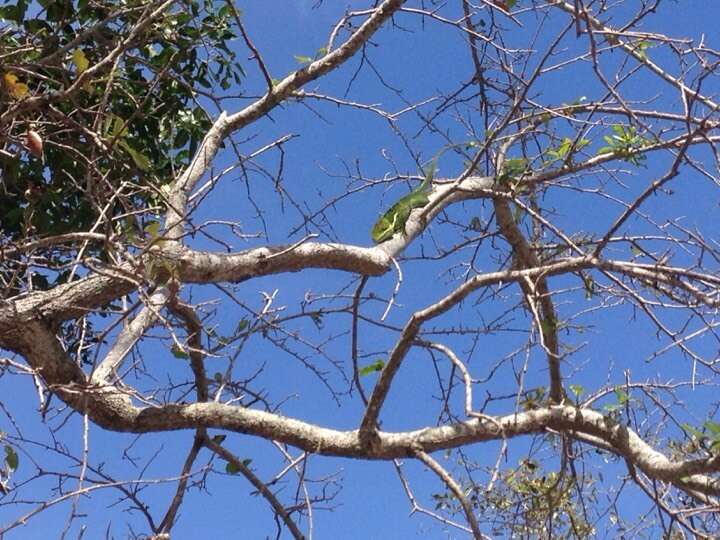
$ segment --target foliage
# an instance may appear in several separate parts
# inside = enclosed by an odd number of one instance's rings
[[[602,137],[608,145],[597,150],[599,154],[610,153],[614,153],[628,162],[636,166],[640,166],[646,158],[645,154],[637,153],[639,149],[648,144],[647,140],[638,134],[636,127],[619,124],[612,126],[613,135],[606,135]]]
[[[720,269],[716,219],[720,106],[714,99],[720,74],[710,32],[700,41],[661,34],[654,17],[674,15],[665,2],[589,2],[368,0],[361,2],[247,2],[224,0],[3,0],[0,11],[0,377],[7,388],[1,401],[0,536],[35,526],[46,509],[67,508],[62,535],[166,539],[185,525],[207,528],[209,536],[348,536],[326,532],[323,509],[362,515],[355,537],[383,536],[386,515],[411,510],[414,520],[397,537],[418,526],[474,538],[710,537],[719,529],[720,403],[716,398]],[[368,505],[360,488],[369,486],[377,498],[400,485],[409,506]],[[395,197],[384,213],[383,192]]]
[[[83,231],[103,232],[140,231],[145,218],[163,211],[163,187],[174,178],[175,172],[186,166],[211,123],[201,97],[204,90],[217,86],[225,89],[242,82],[242,69],[229,45],[235,35],[228,6],[193,0],[163,10],[160,3],[66,1],[45,3],[40,11],[26,2],[8,3],[0,11],[0,15],[8,25],[0,38],[0,48],[5,51],[3,67],[5,90],[0,97],[3,131],[0,146],[6,149],[0,165],[5,187],[0,195],[0,226],[8,241],[32,234],[43,236]],[[44,161],[25,152],[23,140],[32,125],[44,139]],[[62,265],[65,258],[55,253],[55,264]]]

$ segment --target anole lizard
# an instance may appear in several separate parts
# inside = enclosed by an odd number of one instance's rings
[[[381,243],[389,239],[398,232],[404,233],[405,229],[405,225],[413,209],[423,207],[429,203],[428,190],[433,179],[437,165],[437,160],[439,156],[436,156],[431,163],[420,186],[403,197],[394,204],[374,225],[371,232],[372,238],[375,243]]]

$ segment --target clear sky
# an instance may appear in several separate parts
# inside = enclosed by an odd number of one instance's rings
[[[436,123],[443,134],[426,130],[418,114],[408,113],[397,122],[408,140],[406,145],[386,121],[371,112],[311,101],[304,104],[290,102],[235,136],[246,155],[284,135],[298,135],[284,146],[282,185],[290,197],[279,198],[274,182],[253,165],[247,177],[229,174],[195,214],[196,223],[207,219],[239,221],[248,240],[233,239],[235,249],[293,242],[312,232],[321,240],[371,246],[369,231],[382,210],[407,191],[411,184],[387,181],[351,197],[341,197],[364,183],[348,179],[348,170],[379,181],[393,173],[393,162],[405,174],[418,174],[417,157],[424,163],[450,140],[470,141],[469,125],[482,134],[481,118],[472,116],[469,108],[444,113]],[[456,30],[403,13],[373,36],[364,65],[357,57],[333,74],[305,88],[352,101],[377,104],[390,113],[457,88],[474,74],[466,44]],[[364,412],[356,394],[348,396],[350,316],[338,315],[324,320],[321,328],[308,321],[290,325],[314,341],[330,339],[325,349],[334,362],[301,349],[325,373],[336,397],[304,364],[258,338],[243,348],[237,377],[247,377],[266,366],[256,383],[273,402],[284,400],[280,413],[337,429],[355,429]],[[459,531],[446,532],[437,522],[418,514],[410,516],[411,507],[391,463],[313,457],[309,459],[308,476],[314,479],[334,478],[335,499],[315,508],[314,531],[316,539],[464,538]],[[563,346],[577,349],[563,368],[568,384],[579,384],[589,393],[604,385],[622,384],[628,372],[633,380],[688,380],[692,365],[676,351],[652,358],[665,342],[646,318],[626,303],[601,308],[597,299],[587,299],[586,311],[562,337]],[[346,10],[366,8],[370,2],[325,0],[317,9],[315,0],[272,0],[261,2],[237,2],[250,36],[276,79],[299,67],[295,56],[314,56],[326,43],[330,28]],[[159,519],[175,489],[172,482],[154,484],[154,479],[176,477],[193,438],[190,432],[137,436],[105,432],[94,427],[90,431],[90,463],[118,480],[141,477],[150,481],[139,494]],[[200,539],[210,530],[213,538],[275,538],[275,524],[266,502],[240,477],[210,474],[202,489],[191,488],[172,540]],[[442,342],[443,329],[474,326],[502,317],[511,330],[446,338],[465,358],[476,379],[493,376],[491,389],[476,388],[476,406],[487,396],[515,393],[523,356],[492,371],[496,361],[524,343],[527,336],[511,328],[527,327],[526,313],[502,314],[508,304],[496,305],[473,296],[461,308],[431,324]],[[439,244],[449,245],[450,225],[438,223],[400,258],[403,285],[386,322],[400,327],[414,310],[432,303],[457,286],[471,251],[462,250],[435,263],[418,259]],[[435,424],[441,411],[435,367],[447,376],[447,360],[415,348],[407,358],[382,416],[383,430],[405,430]],[[236,287],[237,295],[253,309],[262,307],[261,292],[277,292],[275,306],[288,305],[292,313],[299,299],[340,292],[351,296],[357,285],[357,276],[314,270],[248,281]],[[646,204],[657,220],[684,215],[683,225],[717,232],[718,196],[700,175],[687,170],[677,180],[674,194],[658,194]],[[644,30],[697,38],[704,31],[708,47],[718,47],[715,24],[720,18],[717,1],[666,2],[643,25]],[[591,196],[559,188],[542,203],[554,209],[553,222],[575,233],[604,231],[623,209],[618,205],[597,206]],[[147,531],[141,515],[120,511],[128,505],[113,490],[103,490],[80,502],[79,511],[87,513],[85,539],[102,538],[109,526],[113,538],[128,538],[127,521],[137,533]],[[13,413],[25,438],[47,441],[48,427],[40,423],[34,386],[29,378],[1,377],[0,401]],[[558,71],[539,86],[535,99],[548,106],[601,95],[588,64]],[[260,477],[268,480],[282,468],[280,454],[269,442],[229,433],[225,445],[238,455],[252,460],[251,466]],[[46,476],[32,488],[56,488],[54,472],[79,467],[50,448],[25,446],[17,481],[32,473],[31,458]],[[676,93],[641,74],[622,87],[627,96],[651,101],[648,107],[681,109]],[[607,183],[607,196],[628,200],[668,166],[668,159],[657,157],[625,177],[625,185]],[[8,538],[54,537],[71,512],[68,504],[59,504],[10,534]],[[193,302],[223,300],[216,319],[219,334],[229,333],[248,312],[231,304],[217,288],[189,288],[186,294]],[[149,366],[162,386],[167,373],[179,379],[188,376],[185,364],[171,356],[164,341],[150,341],[143,354],[158,366]],[[386,356],[397,333],[369,323],[360,324],[365,364]],[[711,413],[712,391],[700,387],[680,390],[677,397],[688,402],[690,413],[678,419],[699,426]],[[405,463],[418,501],[433,509],[431,494],[445,491],[438,478],[416,463]],[[64,436],[61,444],[79,456],[82,448],[82,418],[64,414],[46,421]],[[561,317],[579,312],[582,283],[574,277],[552,280],[553,288],[575,287],[556,299]],[[485,224],[492,216],[492,207],[474,200],[451,209],[446,218],[466,223],[476,216]],[[548,386],[543,356],[536,350],[530,356],[525,388]],[[252,98],[263,91],[263,82],[253,61],[247,58],[242,92]],[[486,468],[495,465],[499,443],[470,446],[467,453]],[[365,291],[385,300],[395,286],[396,274],[372,279]],[[331,227],[321,219],[306,224],[294,204],[312,212],[334,197],[342,198],[324,214]],[[462,172],[462,159],[449,153],[441,160],[438,176],[446,179]],[[586,50],[588,44],[570,31],[557,62]],[[507,48],[528,43],[528,31],[505,20]],[[632,518],[652,506],[634,491],[627,491],[626,518]],[[489,248],[474,259],[477,270],[490,271],[501,264]],[[593,474],[624,474],[622,466],[596,459]],[[387,304],[380,300],[363,304],[364,315],[378,320]],[[514,443],[506,464],[515,467],[530,440]],[[512,399],[489,403],[488,413],[511,413]],[[16,519],[19,506],[0,506],[0,524]],[[277,171],[278,153],[268,153],[256,163]],[[657,225],[635,219],[628,225],[652,235]],[[220,250],[220,246],[200,235],[191,241],[197,247]],[[246,99],[226,100],[224,107],[232,113],[250,102]],[[547,27],[556,29],[569,21],[555,14]],[[208,373],[225,370],[225,359],[219,357]],[[668,324],[682,326],[682,315],[667,314]],[[417,110],[425,115],[434,112],[439,99]],[[551,471],[558,460],[547,452],[544,464]],[[541,35],[534,45],[542,51],[551,36]],[[608,67],[623,61],[619,53],[610,53]],[[670,58],[658,51],[658,61],[671,70]],[[709,80],[702,89],[711,96],[718,91]],[[308,308],[346,305],[313,301]],[[231,155],[222,155],[217,170],[231,163]],[[715,341],[697,347],[711,356]],[[593,140],[593,150],[604,144],[599,130]],[[230,241],[226,227],[209,228]],[[362,380],[369,389],[376,378],[372,374]],[[259,219],[254,205],[269,209]],[[14,432],[4,417],[0,430]],[[25,493],[28,510],[34,507],[30,493]],[[197,462],[196,471],[208,462],[206,457]],[[607,520],[597,526],[614,531]],[[250,55],[237,43],[242,58]],[[501,294],[518,295],[511,287]],[[453,471],[452,459],[442,462]],[[294,482],[283,488],[292,494]],[[455,8],[443,12],[460,16]],[[698,150],[697,159],[709,158]]]

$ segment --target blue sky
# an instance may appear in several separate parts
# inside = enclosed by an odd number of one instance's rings
[[[369,112],[309,101],[307,106],[292,102],[238,134],[246,154],[286,134],[299,135],[285,145],[283,187],[312,211],[330,199],[362,185],[345,174],[357,167],[365,177],[379,180],[392,172],[389,155],[402,173],[418,174],[417,162],[386,121]],[[454,29],[400,14],[397,29],[386,25],[372,40],[367,56],[382,77],[386,87],[366,64],[356,76],[359,58],[304,89],[379,105],[391,113],[435,95],[451,92],[473,75],[466,45]],[[303,219],[287,199],[281,200],[270,178],[252,171],[247,178],[228,175],[197,212],[194,219],[237,220],[246,234],[263,233],[263,226],[246,197],[247,189],[264,209],[269,236],[234,242],[235,249],[297,241],[310,232],[320,234],[319,239],[371,246],[369,230],[381,212],[409,189],[408,183],[385,183],[343,199],[326,213],[333,231],[311,224],[292,235]],[[599,309],[597,298],[583,304],[589,310],[561,338],[564,346],[578,349],[563,367],[568,384],[580,384],[589,393],[604,385],[623,384],[627,369],[634,380],[688,380],[691,365],[676,350],[648,361],[666,341],[633,306],[623,304]],[[329,509],[315,508],[315,538],[464,538],[460,532],[447,532],[436,522],[421,515],[408,516],[411,508],[391,463],[311,457],[307,474],[314,479],[336,477],[339,490]],[[332,24],[349,8],[366,8],[368,2],[326,2],[313,10],[314,1],[239,2],[248,32],[276,79],[299,67],[295,55],[312,56],[325,44]],[[364,411],[357,397],[341,396],[341,406],[305,365],[256,338],[244,348],[236,374],[240,379],[268,366],[256,382],[272,400],[285,399],[281,413],[338,429],[355,429]],[[210,473],[204,491],[190,489],[173,540],[195,539],[211,531],[214,538],[274,538],[275,525],[267,505],[241,477]],[[525,358],[521,353],[494,372],[494,363],[524,343],[527,317],[521,310],[502,315],[510,302],[496,303],[473,295],[456,311],[430,324],[440,342],[449,327],[476,326],[502,316],[512,330],[446,338],[466,359],[474,377],[481,379],[495,373],[489,390],[496,395],[512,395]],[[148,481],[177,475],[193,437],[190,432],[144,435],[108,433],[93,427],[90,431],[90,463],[119,479],[135,479],[141,470]],[[459,284],[458,275],[471,257],[472,246],[436,262],[416,260],[422,253],[432,254],[436,245],[451,245],[450,226],[438,223],[399,260],[404,274],[403,286],[386,323],[400,327],[412,311],[436,301]],[[406,430],[435,424],[440,411],[436,370],[448,374],[448,361],[417,348],[408,355],[382,416],[384,430]],[[336,272],[314,270],[253,280],[237,285],[237,295],[255,310],[263,304],[259,291],[278,291],[276,303],[293,309],[305,295],[353,294],[358,278]],[[708,181],[689,170],[674,182],[675,195],[657,194],[643,208],[658,218],[685,216],[683,224],[717,235],[718,196]],[[596,198],[564,188],[549,192],[543,204],[554,209],[553,222],[571,232],[602,232],[623,209],[616,204],[596,205]],[[718,3],[696,2],[666,3],[644,23],[644,30],[696,37],[704,31],[709,46],[717,46],[713,23],[720,18]],[[350,316],[343,314],[325,318],[322,330],[305,320],[289,326],[318,341],[334,336],[327,350],[342,368],[313,356],[339,395],[348,391]],[[126,522],[144,533],[144,518],[124,511],[117,492],[102,489],[78,506],[88,517],[73,524],[74,537],[80,522],[87,524],[86,538],[101,538],[109,526],[115,539],[128,537]],[[0,377],[0,391],[26,438],[48,441],[48,429],[64,422],[67,412],[43,425],[38,416],[35,389],[28,377]],[[541,83],[535,98],[548,106],[600,93],[589,65],[557,72]],[[279,454],[268,442],[230,433],[225,445],[240,457],[252,459],[252,467],[261,478],[270,479],[282,466]],[[169,353],[167,343],[156,339],[142,348],[158,381],[143,384],[160,386],[168,375],[181,380],[189,375],[184,364]],[[629,200],[668,166],[668,159],[653,155],[645,168],[631,170],[624,186],[606,183],[607,194]],[[641,74],[621,89],[636,99],[653,99],[650,107],[680,109],[676,93]],[[444,138],[427,130],[415,137],[423,122],[412,112],[397,122],[424,163],[446,144]],[[49,450],[24,444],[16,482],[32,474],[31,458],[45,471],[77,469],[77,465]],[[7,536],[11,538],[52,537],[67,518],[70,506],[62,503]],[[365,364],[386,356],[397,333],[363,321],[360,327]],[[678,394],[690,407],[679,419],[699,426],[711,413],[712,389],[679,389]],[[555,298],[562,317],[583,309],[582,282],[575,276],[552,279],[552,288],[574,287]],[[433,508],[432,493],[444,491],[438,479],[416,463],[406,463],[414,490],[421,503]],[[174,490],[173,482],[147,486],[141,495],[159,520]],[[537,349],[529,353],[525,389],[548,385],[543,355]],[[466,224],[473,216],[488,221],[492,206],[473,200],[449,210],[448,216]],[[82,451],[82,421],[75,414],[61,427],[62,441],[77,456]],[[229,333],[247,313],[227,303],[218,309],[215,322],[220,333]],[[453,113],[446,113],[437,123],[454,141],[469,141],[470,134]],[[468,454],[487,468],[496,463],[498,443],[468,447]],[[247,59],[243,91],[252,96],[263,91],[263,82],[252,60]],[[395,273],[372,279],[365,291],[385,299],[395,285]],[[497,254],[486,243],[476,260],[476,268],[486,272],[498,268]],[[624,492],[628,519],[651,507],[632,490]],[[461,159],[449,154],[440,163],[439,177],[451,177],[462,172]],[[210,287],[187,290],[194,302],[226,299],[218,290]],[[587,46],[569,31],[560,58],[572,57]],[[526,31],[504,21],[508,44],[528,42]],[[514,467],[530,441],[516,441],[505,465]],[[377,319],[385,309],[384,301],[364,303],[363,315]],[[624,469],[598,459],[590,463],[609,478]],[[513,411],[513,398],[490,403],[488,412],[507,413]],[[0,524],[16,519],[19,506],[0,506]],[[457,113],[482,133],[482,122],[467,109]],[[257,163],[276,171],[278,153],[262,156]],[[627,226],[652,233],[657,226],[633,219]],[[221,249],[200,235],[192,241],[197,248]],[[682,327],[683,315],[662,313],[672,327]],[[227,100],[225,107],[231,113],[247,104],[249,100]],[[53,489],[55,480],[51,474],[31,486]],[[709,340],[697,347],[711,356],[718,343]],[[567,23],[566,17],[555,15],[548,27],[557,28]],[[480,405],[488,389],[477,386],[474,404]],[[671,58],[657,50],[657,60],[672,70]],[[603,145],[601,131],[595,131],[592,150]],[[609,68],[623,59],[617,51],[607,59]],[[718,85],[710,80],[702,89],[712,96]],[[218,170],[231,162],[231,155],[220,156]],[[348,302],[325,303],[317,301],[309,306],[341,306]],[[536,47],[542,51],[549,38],[541,35]],[[707,151],[697,150],[695,157],[708,160]],[[362,380],[369,389],[375,380],[372,375]],[[508,288],[503,294],[517,297],[518,289]],[[225,369],[225,359],[216,360],[218,372]],[[453,404],[460,412],[460,394],[456,392]],[[120,459],[121,450],[132,444],[127,457]],[[13,434],[5,418],[0,429]],[[606,519],[597,526],[613,531]],[[434,111],[432,104],[420,109],[424,114]],[[224,227],[208,229],[227,236]],[[547,454],[550,470],[557,461]],[[207,463],[206,453],[194,469]],[[22,492],[32,509],[31,494]],[[294,493],[293,482],[282,493]],[[442,461],[452,471],[452,459]],[[248,52],[238,43],[243,58]]]

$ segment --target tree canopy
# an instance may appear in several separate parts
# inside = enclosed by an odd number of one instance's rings
[[[436,536],[486,538],[587,538],[591,537],[712,538],[720,528],[720,422],[717,417],[720,285],[718,51],[711,25],[720,9],[706,5],[682,12],[672,0],[391,0],[336,2],[8,0],[0,8],[0,444],[0,536],[62,530],[61,537],[194,538],[199,534],[305,538]]]

